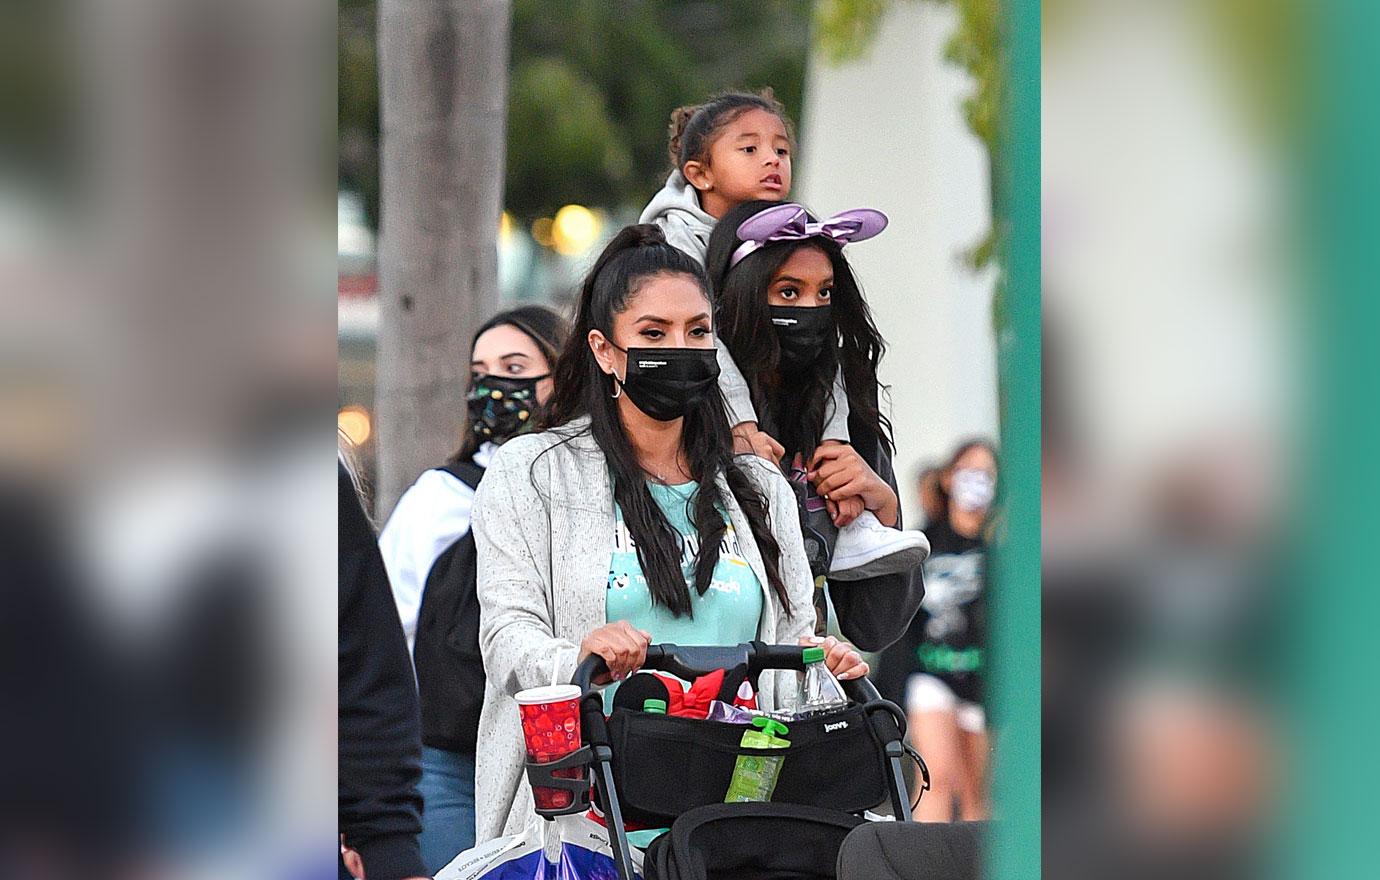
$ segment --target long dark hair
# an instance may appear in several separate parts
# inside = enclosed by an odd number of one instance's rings
[[[566,345],[569,334],[569,321],[550,309],[536,305],[528,305],[500,312],[480,327],[472,339],[470,348],[471,356],[480,336],[492,329],[501,326],[511,326],[528,336],[537,347],[550,367],[554,367],[558,354]],[[471,460],[484,441],[472,428],[471,420],[467,412],[460,446],[450,458],[448,463],[460,463]]]
[[[717,224],[707,247],[706,266],[715,294],[717,331],[746,380],[761,423],[785,447],[788,458],[798,452],[808,458],[818,446],[832,406],[834,374],[842,372],[850,410],[850,435],[856,426],[893,453],[894,447],[890,420],[880,411],[878,367],[886,348],[857,281],[839,245],[823,237],[769,244],[729,268],[730,258],[740,242],[735,230],[743,221],[762,210],[783,202],[754,200],[731,209]],[[827,348],[813,365],[787,376],[782,374],[778,341],[770,319],[768,292],[772,277],[795,251],[802,247],[817,247],[829,258],[833,271],[832,313],[838,333],[838,346]]]
[[[555,391],[543,419],[543,428],[559,428],[582,416],[591,417],[588,430],[605,456],[612,478],[614,497],[621,510],[654,601],[678,616],[692,615],[691,598],[681,566],[683,540],[653,498],[621,420],[610,377],[601,370],[588,344],[589,331],[597,329],[612,341],[614,316],[624,311],[643,284],[657,275],[674,274],[691,277],[709,299],[708,286],[700,267],[685,253],[666,243],[663,233],[655,225],[634,225],[620,231],[601,254],[581,286],[574,323],[567,346],[555,363]],[[727,527],[717,477],[722,474],[732,494],[748,520],[771,588],[789,615],[791,610],[786,587],[780,573],[780,548],[770,528],[768,501],[734,461],[732,439],[721,394],[709,394],[684,416],[681,451],[699,488],[688,504],[700,540],[695,562],[695,589],[701,597],[709,587]]]

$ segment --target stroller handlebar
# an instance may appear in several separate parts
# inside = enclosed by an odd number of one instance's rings
[[[803,647],[796,645],[768,645],[758,641],[731,646],[680,646],[668,643],[649,646],[642,670],[667,672],[683,679],[691,680],[719,669],[742,670],[753,683],[764,670],[804,670]],[[593,691],[593,679],[608,670],[604,658],[592,653],[580,663],[572,680],[586,696]],[[860,703],[872,702],[881,698],[867,677],[840,682],[850,699]]]

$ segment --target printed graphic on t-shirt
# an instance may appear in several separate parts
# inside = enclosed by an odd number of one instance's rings
[[[984,576],[984,553],[978,549],[967,553],[932,556],[925,566],[925,596],[921,606],[928,616],[925,626],[925,637],[932,641],[950,641],[965,633],[970,628],[969,605],[981,596]]]
[[[694,483],[678,487],[650,484],[648,488],[658,506],[681,537],[682,573],[689,588],[690,614],[676,615],[654,600],[636,553],[636,546],[625,525],[621,507],[617,506],[606,593],[606,621],[624,621],[651,634],[653,642],[684,645],[734,645],[757,639],[765,600],[763,587],[742,552],[739,537],[725,514],[726,528],[718,549],[719,553],[708,588],[702,596],[693,586],[699,540],[689,507],[697,487]],[[608,711],[616,686],[605,689],[605,706]]]
[[[720,542],[718,562],[708,590],[737,595],[745,588],[759,590],[748,562],[742,555],[737,534],[732,525],[727,523],[725,533]],[[647,590],[647,582],[636,554],[636,543],[629,532],[620,512],[615,524],[614,542],[607,587],[618,592],[632,586]],[[697,534],[681,534],[682,553],[681,564],[688,581],[693,583],[696,559],[699,551],[699,538]]]

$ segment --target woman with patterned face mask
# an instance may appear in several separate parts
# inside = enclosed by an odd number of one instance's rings
[[[433,874],[474,843],[474,780],[475,744],[484,688],[484,676],[478,644],[478,607],[475,584],[476,556],[470,521],[476,489],[498,446],[531,428],[553,391],[552,368],[569,332],[565,320],[546,308],[529,306],[499,313],[479,329],[472,346],[470,386],[463,440],[457,452],[442,466],[425,472],[399,501],[380,537],[380,545],[417,674],[422,720],[423,776],[419,787],[425,802],[419,841],[427,870]]]
[[[917,808],[916,818],[922,821],[973,820],[989,816],[986,781],[990,744],[984,707],[984,683],[986,675],[985,576],[988,525],[996,488],[997,460],[993,446],[981,439],[962,443],[938,474],[939,518],[925,527],[933,550],[925,565],[926,595],[921,608],[904,637],[882,654],[877,684],[883,695],[907,708],[910,736],[931,769],[932,788]]]

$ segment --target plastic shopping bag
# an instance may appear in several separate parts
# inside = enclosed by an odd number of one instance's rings
[[[521,834],[489,841],[459,855],[436,875],[436,880],[618,880],[607,828],[583,815],[567,815],[548,820],[533,816]],[[641,877],[642,853],[634,847],[629,855],[637,877]]]

